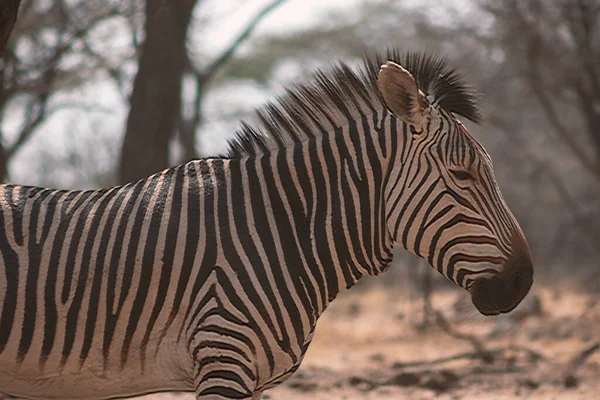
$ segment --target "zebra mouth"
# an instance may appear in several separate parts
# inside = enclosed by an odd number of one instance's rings
[[[507,279],[502,277],[497,276],[490,278],[483,278],[472,285],[471,290],[471,298],[474,305],[482,315],[490,316],[507,313],[517,307],[528,292],[532,284],[531,276],[527,277],[520,276],[511,276]]]
[[[501,310],[497,307],[490,297],[484,290],[478,289],[482,285],[474,285],[471,294],[471,298],[472,302],[476,308],[482,315],[487,316],[493,316],[501,314]]]
[[[473,304],[482,315],[491,316],[510,312],[519,305],[528,292],[533,282],[532,276],[532,272],[521,270],[519,273],[513,272],[489,278],[482,278],[472,284],[470,292]]]
[[[494,316],[503,313],[496,305],[490,297],[485,291],[481,290],[473,290],[471,293],[472,302],[477,309],[482,315],[487,316]],[[511,311],[512,307],[509,311],[508,308],[505,312]],[[512,308],[516,307],[516,305]]]
[[[501,272],[491,277],[482,277],[474,281],[470,289],[472,301],[475,306],[482,315],[496,315],[510,312],[519,305],[522,300],[528,293],[533,283],[533,267],[530,254],[527,245],[522,243],[518,246],[514,246],[515,249],[503,266]]]

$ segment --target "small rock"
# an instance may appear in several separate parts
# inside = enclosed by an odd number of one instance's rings
[[[522,386],[526,387],[526,388],[535,390],[535,389],[539,388],[540,384],[540,383],[530,378],[527,378],[522,380],[518,383]]]
[[[459,381],[459,377],[454,373],[446,370],[442,370],[432,376],[423,383],[422,387],[433,390],[437,392],[443,392],[447,391],[453,387],[456,386]]]
[[[410,386],[419,385],[421,378],[418,374],[407,372],[397,374],[390,379],[387,384],[391,385],[404,386],[402,387]]]
[[[307,377],[304,371],[298,371],[293,374],[294,379],[306,379]]]
[[[577,378],[574,375],[570,374],[566,376],[563,383],[566,388],[575,388],[578,386],[579,382]]]
[[[348,379],[348,382],[351,386],[355,387],[359,390],[363,391],[367,391],[371,390],[375,387],[374,383],[362,377],[357,376],[353,376]]]
[[[318,387],[317,383],[311,382],[289,382],[288,386],[293,389],[304,392],[308,392],[315,391]]]

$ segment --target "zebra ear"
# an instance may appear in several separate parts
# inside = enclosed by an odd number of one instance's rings
[[[391,61],[387,61],[381,68],[379,72],[377,85],[380,93],[386,106],[396,117],[409,124],[414,126],[417,132],[422,132],[427,122],[426,112],[428,102],[418,88],[416,82],[410,72],[401,66]]]

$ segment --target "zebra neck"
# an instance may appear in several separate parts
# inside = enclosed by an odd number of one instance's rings
[[[388,266],[392,257],[392,242],[386,229],[383,199],[384,167],[377,141],[373,140],[369,125],[354,123],[337,133],[316,138],[270,154],[240,160],[238,171],[232,171],[232,185],[243,189],[235,192],[233,201],[246,210],[248,227],[252,230],[251,236],[258,239],[267,259],[271,260],[270,268],[283,271],[283,275],[287,280],[286,285],[293,284],[297,296],[306,296],[317,316],[342,291],[352,287],[364,274],[377,275]]]

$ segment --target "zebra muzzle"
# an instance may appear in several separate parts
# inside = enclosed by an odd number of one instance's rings
[[[472,302],[481,314],[486,315],[496,315],[512,311],[523,299],[528,293],[533,282],[533,267],[530,254],[528,249],[516,252],[506,263],[502,273],[491,278],[482,278],[474,282],[471,291]]]

